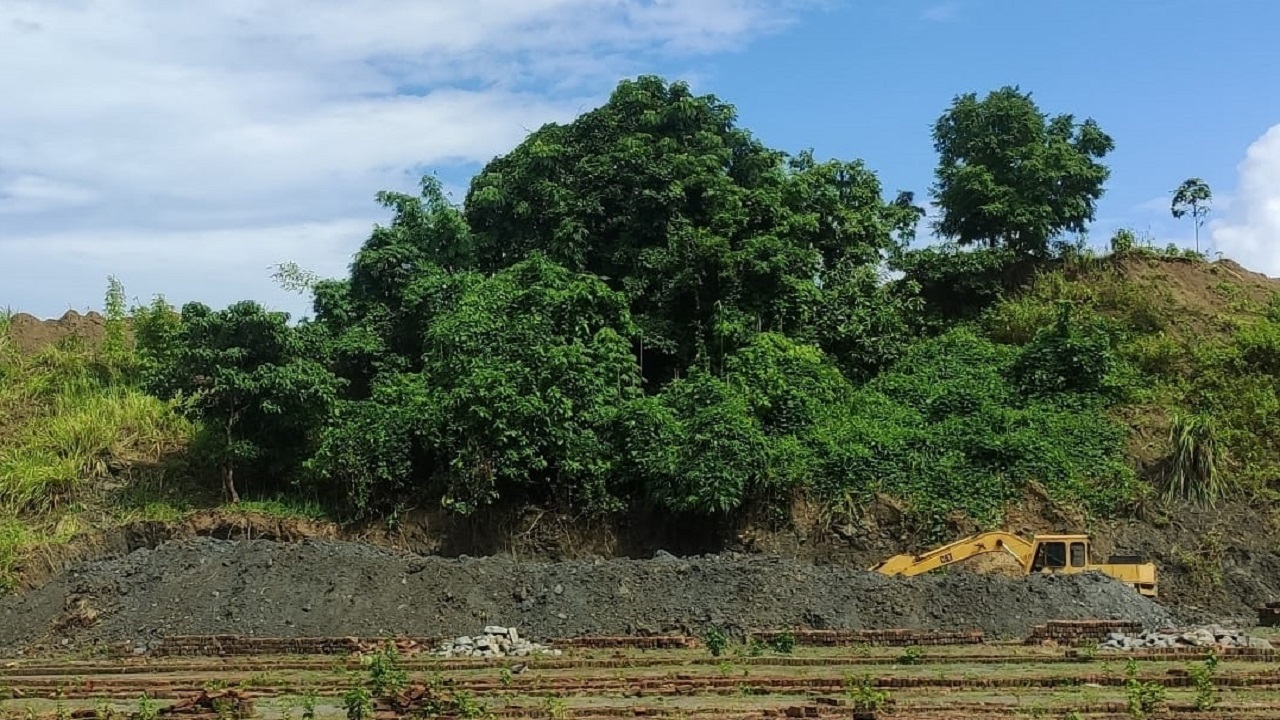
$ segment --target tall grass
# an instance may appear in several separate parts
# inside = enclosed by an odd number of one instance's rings
[[[30,540],[30,533],[27,525],[15,519],[0,518],[0,593],[10,590],[16,566],[20,557],[21,548],[25,546]]]
[[[112,475],[113,467],[141,469],[157,465],[165,456],[183,446],[192,437],[193,427],[166,403],[143,393],[126,380],[127,368],[121,367],[119,354],[108,363],[99,352],[73,340],[48,348],[32,357],[7,356],[3,362],[5,382],[0,391],[0,507],[0,512],[13,516],[52,511],[79,497],[87,489]]]
[[[1179,413],[1172,418],[1170,437],[1173,448],[1168,467],[1165,486],[1165,499],[1170,502],[1184,500],[1207,505],[1211,505],[1226,495],[1228,489],[1224,474],[1219,470],[1218,441],[1212,420],[1202,415]]]

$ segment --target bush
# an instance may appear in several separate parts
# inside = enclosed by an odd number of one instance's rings
[[[1042,328],[1022,350],[1011,369],[1013,378],[1027,395],[1041,395],[1066,392],[1085,393],[1112,393],[1118,390],[1116,380],[1118,361],[1113,351],[1111,339],[1096,320],[1089,322],[1077,322],[1072,304],[1060,300],[1056,322],[1050,327]]]
[[[729,642],[728,635],[723,629],[718,626],[710,626],[703,631],[702,638],[703,642],[712,656],[717,657],[721,656],[728,646]]]
[[[774,651],[783,654],[791,654],[794,650],[796,643],[796,639],[793,633],[789,632],[783,632],[772,638],[769,644]]]
[[[1105,415],[1111,400],[1101,395],[1064,389],[1048,397],[1030,399],[1016,392],[1005,379],[1020,357],[1017,349],[998,345],[963,327],[912,347],[902,361],[860,390],[817,430],[825,470],[822,493],[829,498],[848,491],[865,496],[876,490],[906,500],[926,531],[941,535],[947,515],[956,508],[985,524],[999,523],[1001,510],[1033,482],[1043,485],[1055,499],[1079,504],[1096,512],[1113,512],[1136,492],[1136,477],[1123,458],[1127,431]]]

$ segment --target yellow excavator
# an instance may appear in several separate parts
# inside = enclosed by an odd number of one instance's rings
[[[972,557],[989,553],[1006,553],[1018,561],[1024,574],[1070,574],[1092,571],[1101,572],[1128,585],[1144,596],[1153,598],[1157,596],[1156,566],[1135,556],[1111,556],[1106,564],[1094,562],[1090,536],[1082,534],[1035,535],[1031,541],[1009,532],[994,531],[970,536],[921,554],[904,554],[888,558],[870,569],[888,575],[914,576],[956,563]]]

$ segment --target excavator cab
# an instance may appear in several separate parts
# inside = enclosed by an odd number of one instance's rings
[[[1036,536],[1034,541],[1035,547],[1030,571],[1040,573],[1067,572],[1065,573],[1081,572],[1089,568],[1092,560],[1089,537],[1081,535],[1069,536]]]
[[[1142,595],[1153,598],[1157,596],[1156,570],[1154,565],[1137,556],[1112,556],[1107,563],[1095,562],[1089,535],[1036,535],[1032,541],[1033,547],[1030,565],[1025,569],[1031,573],[1054,574],[1071,574],[1090,571],[1101,572],[1129,585]]]

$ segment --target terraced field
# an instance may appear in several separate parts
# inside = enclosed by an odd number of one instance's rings
[[[269,719],[434,717],[582,719],[636,717],[681,719],[848,718],[956,719],[965,718],[1280,718],[1280,651],[1243,648],[1098,651],[1090,644],[1079,647],[983,642],[979,637],[803,632],[755,636],[754,641],[732,642],[715,656],[705,642],[692,638],[575,638],[549,644],[563,649],[559,657],[447,658],[431,655],[428,645],[403,639],[390,651],[374,642],[346,639],[318,642],[210,638],[174,643],[152,654],[108,656],[52,659],[26,658],[0,663],[0,708],[7,716],[24,718],[183,717],[213,718],[254,717]],[[291,646],[308,646],[312,654],[277,654]]]

